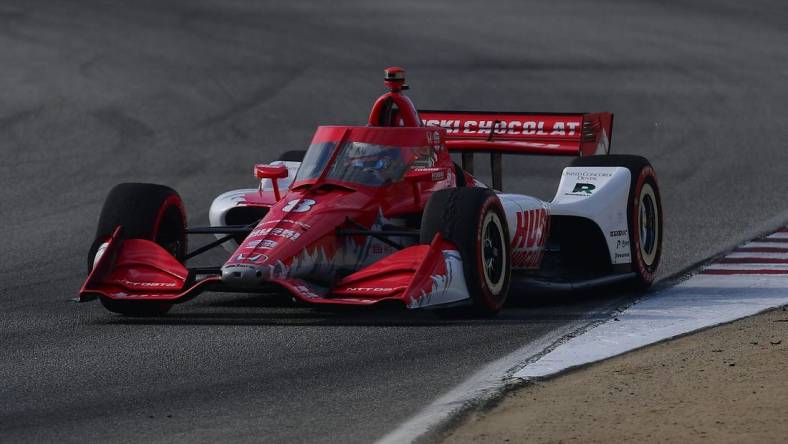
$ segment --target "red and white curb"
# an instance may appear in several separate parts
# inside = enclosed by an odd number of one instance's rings
[[[702,273],[714,275],[744,275],[748,274],[759,275],[783,275],[788,274],[788,228],[783,228],[758,240],[743,245],[705,269]]]
[[[489,365],[382,438],[379,443],[413,442],[466,408],[469,404],[492,398],[511,383],[554,375],[569,369],[613,357],[664,340],[759,313],[765,310],[788,304],[788,227],[784,227],[771,234],[741,245],[729,254],[704,267],[698,274],[672,287],[650,294],[619,313],[616,317],[562,343],[540,357],[537,349],[556,339],[555,333],[517,351]]]

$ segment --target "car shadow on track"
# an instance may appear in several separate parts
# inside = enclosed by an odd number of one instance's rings
[[[174,325],[287,326],[376,326],[380,327],[419,326],[435,327],[464,325],[473,326],[508,325],[543,322],[570,321],[577,319],[605,320],[616,308],[626,306],[638,296],[613,288],[590,291],[568,292],[544,291],[530,293],[526,296],[521,293],[511,296],[506,306],[495,318],[443,317],[430,310],[409,310],[398,304],[363,307],[331,306],[313,306],[293,301],[290,296],[281,294],[250,295],[246,294],[219,294],[210,296],[204,300],[175,307],[167,316],[142,318],[115,316],[104,318],[100,322],[110,324]]]
[[[642,297],[646,293],[635,293],[616,284],[591,289],[575,290],[571,291],[565,290],[535,290],[524,287],[520,288],[513,287],[505,308],[518,308],[527,309],[555,307],[569,307],[590,304],[596,304],[605,305],[614,301],[621,301],[624,306]]]

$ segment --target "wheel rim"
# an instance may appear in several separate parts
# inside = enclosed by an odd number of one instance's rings
[[[503,228],[499,217],[495,212],[490,212],[485,217],[482,227],[482,267],[485,281],[492,294],[498,294],[503,287],[505,278],[505,272],[507,261],[506,252],[504,242]]]
[[[656,259],[659,241],[659,222],[657,202],[653,187],[650,184],[646,183],[642,186],[639,201],[639,215],[638,220],[639,228],[639,247],[641,257],[646,266],[652,266]]]

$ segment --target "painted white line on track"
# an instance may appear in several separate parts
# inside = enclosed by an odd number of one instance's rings
[[[788,232],[777,232],[767,236],[767,238],[772,239],[788,239]]]

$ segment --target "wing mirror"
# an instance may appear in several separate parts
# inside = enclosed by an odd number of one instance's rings
[[[271,180],[275,198],[278,202],[280,199],[280,193],[278,183],[278,179],[287,178],[288,176],[288,170],[286,166],[282,165],[278,165],[256,164],[254,168],[255,176],[259,179],[267,179]],[[261,181],[259,190],[262,191],[262,181]]]
[[[405,173],[404,181],[411,183],[411,184],[416,205],[420,204],[420,196],[419,183],[424,182],[437,182],[445,180],[448,176],[448,168],[436,167],[434,168],[414,168]]]

